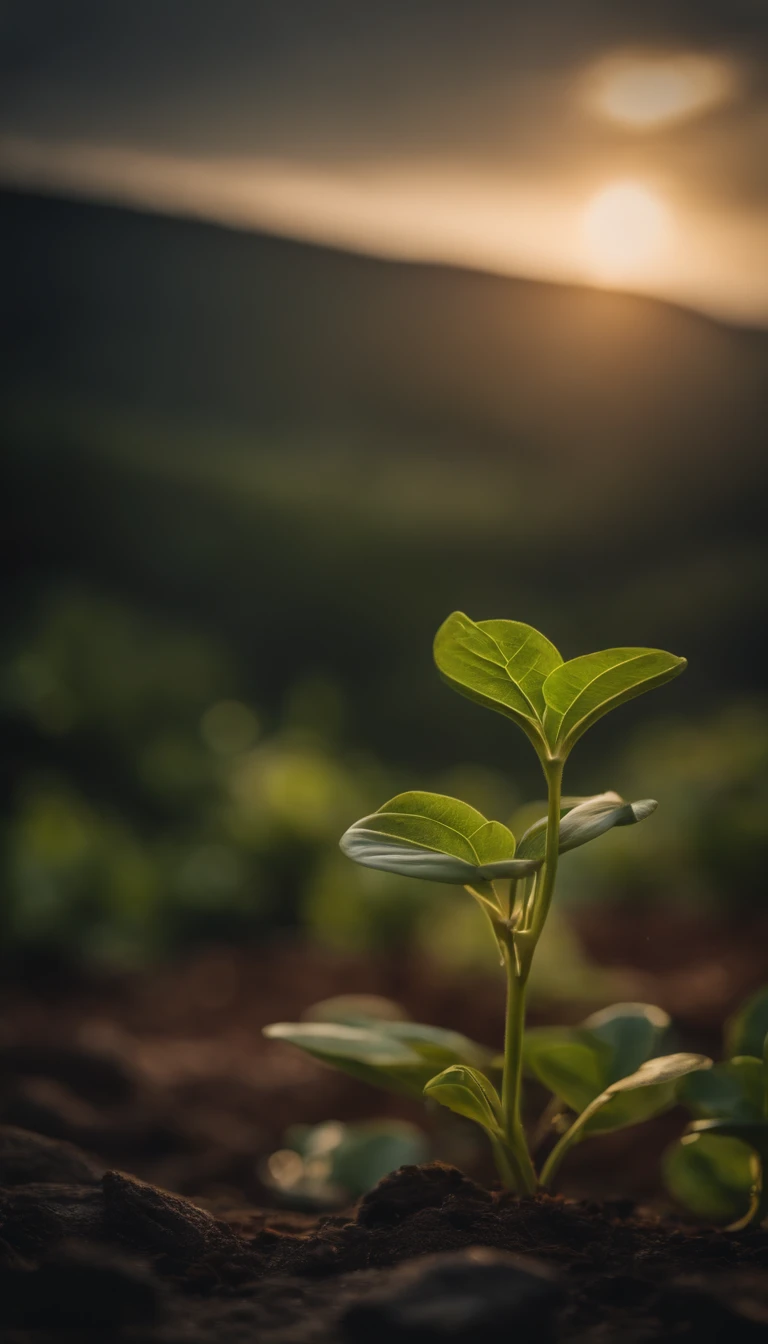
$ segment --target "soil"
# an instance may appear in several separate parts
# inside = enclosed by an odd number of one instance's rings
[[[288,1047],[262,1039],[260,1027],[270,1020],[295,1018],[311,1002],[341,992],[379,992],[401,1000],[414,1018],[457,1028],[494,1046],[501,1018],[501,986],[399,958],[366,961],[286,944],[263,953],[218,949],[156,974],[98,980],[51,972],[4,985],[0,1007],[0,1341],[4,1344],[43,1344],[119,1338],[130,1344],[332,1344],[357,1344],[354,1310],[399,1298],[399,1275],[416,1272],[420,1258],[480,1246],[538,1261],[556,1273],[562,1294],[540,1339],[596,1344],[612,1341],[768,1339],[768,1230],[731,1234],[687,1224],[665,1205],[658,1181],[658,1156],[686,1122],[682,1112],[578,1147],[569,1161],[561,1196],[519,1200],[493,1189],[484,1151],[464,1144],[465,1131],[432,1128],[437,1155],[457,1159],[474,1180],[445,1163],[404,1169],[384,1181],[353,1210],[319,1217],[268,1208],[271,1197],[261,1181],[261,1163],[291,1123],[395,1115],[424,1123],[422,1108],[329,1071]],[[677,1015],[678,1047],[717,1051],[721,1018],[765,977],[766,928],[665,933],[649,918],[626,949],[607,937],[607,920],[584,931],[603,963],[627,966],[625,997],[657,1002]],[[380,1326],[392,1341],[472,1341],[475,1333],[404,1333]],[[579,1021],[585,1005],[552,1005],[550,1020]],[[477,1326],[485,1344],[514,1336],[499,1317],[498,1330]],[[370,1311],[359,1338],[376,1344]],[[527,1325],[516,1332],[527,1343],[540,1337]]]
[[[640,1216],[629,1201],[602,1205],[541,1196],[525,1200],[481,1187],[453,1168],[438,1164],[403,1168],[384,1180],[349,1213],[315,1220],[249,1209],[212,1213],[115,1170],[101,1173],[97,1165],[70,1146],[7,1128],[0,1137],[6,1186],[0,1195],[0,1336],[6,1344],[47,1344],[69,1338],[119,1338],[129,1344],[325,1344],[373,1337],[369,1321],[365,1336],[350,1332],[361,1304],[386,1302],[399,1294],[397,1264],[422,1256],[484,1246],[529,1257],[553,1271],[559,1292],[552,1305],[552,1338],[559,1343],[602,1344],[607,1341],[768,1339],[768,1229],[729,1234]],[[408,1334],[403,1340],[472,1339],[449,1332]],[[485,1325],[483,1338],[503,1337]]]

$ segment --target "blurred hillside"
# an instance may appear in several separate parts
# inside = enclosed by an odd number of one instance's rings
[[[437,695],[428,653],[432,630],[450,608],[514,614],[546,627],[570,655],[587,646],[627,642],[668,645],[691,656],[695,670],[684,695],[709,694],[719,681],[754,684],[758,625],[754,603],[765,571],[762,519],[768,333],[734,330],[656,301],[343,255],[305,245],[115,209],[6,194],[2,202],[4,435],[10,474],[5,531],[10,561],[26,565],[28,583],[53,570],[113,584],[158,608],[206,621],[242,648],[264,693],[275,696],[298,664],[329,672],[367,715],[354,721],[357,738],[415,756],[434,745],[433,728],[424,722]]]
[[[450,609],[525,619],[547,631],[566,655],[622,643],[666,646],[690,657],[691,671],[655,705],[630,706],[594,732],[571,772],[574,790],[623,786],[615,738],[656,715],[700,718],[764,688],[759,652],[767,556],[763,522],[768,332],[734,329],[652,300],[368,258],[127,210],[5,193],[0,199],[2,247],[3,627],[4,786],[11,940],[77,907],[80,928],[91,930],[105,892],[137,943],[174,938],[174,900],[186,900],[203,930],[212,910],[228,905],[231,931],[246,927],[258,902],[267,922],[354,920],[361,875],[346,879],[333,852],[340,828],[388,791],[412,783],[450,788],[449,771],[470,761],[492,769],[463,782],[474,802],[505,814],[540,782],[522,738],[440,686],[431,663],[431,634]],[[722,725],[707,760],[722,759],[736,798],[755,799],[749,729],[732,761]],[[398,919],[390,888],[381,888],[379,920]],[[680,789],[701,774],[694,749]],[[664,793],[641,772],[640,790]],[[166,902],[165,930],[154,913]]]

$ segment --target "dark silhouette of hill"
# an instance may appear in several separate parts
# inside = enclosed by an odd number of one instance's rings
[[[54,573],[99,581],[224,629],[249,658],[269,646],[269,658],[257,675],[275,691],[312,639],[315,659],[370,703],[401,686],[414,637],[427,675],[429,631],[452,605],[559,623],[573,642],[649,642],[706,651],[709,685],[720,676],[755,681],[743,656],[757,647],[755,604],[765,571],[762,525],[768,332],[734,328],[655,300],[424,265],[388,262],[198,222],[6,191],[0,198],[3,313],[2,374],[7,471],[6,556],[32,582]],[[401,713],[403,739],[413,732],[432,692],[423,681]]]

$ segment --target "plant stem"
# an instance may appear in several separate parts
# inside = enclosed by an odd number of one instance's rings
[[[513,1191],[520,1191],[522,1184],[519,1164],[515,1163],[513,1157],[499,1140],[491,1138],[491,1143],[497,1170],[504,1188]]]
[[[532,1193],[537,1187],[536,1175],[529,1154],[520,1109],[522,1073],[522,1055],[525,1008],[526,977],[518,973],[512,935],[504,943],[504,960],[507,979],[507,1003],[502,1094],[502,1109],[507,1143],[518,1164],[523,1193]]]
[[[537,885],[535,896],[531,929],[532,935],[532,943],[531,956],[545,925],[553,895],[558,865],[562,778],[564,765],[562,760],[557,759],[544,762],[544,771],[548,786],[548,808],[545,859],[542,873]]]
[[[546,921],[554,890],[559,852],[559,838],[563,760],[546,760],[544,767],[548,788],[548,809],[545,857],[542,874],[536,884],[533,895],[530,928],[523,929],[517,941],[513,929],[500,937],[507,980],[507,1002],[502,1093],[502,1110],[508,1154],[519,1174],[518,1184],[523,1193],[532,1193],[537,1189],[538,1183],[528,1147],[521,1116],[521,1095],[526,986],[535,949]]]
[[[602,1092],[587,1106],[575,1120],[568,1130],[563,1134],[550,1153],[540,1173],[540,1185],[545,1188],[550,1185],[562,1161],[573,1144],[579,1140],[587,1123],[606,1101],[608,1094]]]

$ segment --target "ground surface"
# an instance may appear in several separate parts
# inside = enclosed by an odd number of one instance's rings
[[[334,993],[372,990],[401,1000],[414,1018],[458,1028],[491,1045],[497,1045],[502,1001],[496,980],[465,980],[402,957],[376,962],[334,956],[287,945],[264,956],[220,951],[154,975],[108,982],[47,975],[4,987],[0,1026],[0,1338],[4,1344],[40,1344],[116,1335],[132,1344],[253,1344],[322,1344],[351,1339],[343,1319],[352,1304],[396,1294],[395,1267],[421,1256],[479,1245],[536,1258],[559,1274],[565,1297],[554,1318],[554,1340],[583,1344],[664,1339],[760,1339],[768,1337],[768,1231],[731,1234],[686,1225],[668,1216],[658,1179],[658,1157],[686,1121],[682,1113],[579,1147],[564,1170],[563,1197],[518,1201],[487,1189],[483,1153],[466,1146],[460,1164],[478,1183],[446,1165],[406,1170],[367,1196],[357,1209],[320,1218],[270,1209],[260,1165],[291,1123],[387,1114],[422,1119],[420,1109],[326,1070],[259,1033],[266,1021],[298,1017],[306,1005]],[[605,918],[584,932],[603,963],[627,967],[625,997],[655,1001],[675,1013],[679,1047],[717,1051],[721,1017],[766,976],[765,928],[665,930],[616,922],[613,942]],[[431,1121],[437,1152],[444,1158],[464,1142],[464,1131],[439,1131]],[[554,1020],[580,1020],[585,1005],[560,1004],[550,1010]]]
[[[635,1216],[631,1204],[599,1205],[547,1197],[522,1200],[487,1190],[442,1164],[404,1169],[385,1180],[350,1213],[316,1221],[246,1209],[215,1217],[190,1203],[115,1172],[103,1172],[75,1149],[7,1128],[1,1136],[6,1187],[0,1195],[0,1319],[6,1344],[39,1344],[88,1327],[99,1338],[115,1334],[136,1344],[233,1344],[257,1339],[265,1344],[328,1344],[346,1337],[344,1319],[351,1307],[397,1283],[392,1267],[412,1257],[481,1245],[534,1256],[557,1273],[564,1293],[554,1318],[554,1339],[592,1344],[605,1340],[704,1339],[760,1340],[768,1334],[768,1230],[732,1234],[686,1228]]]

